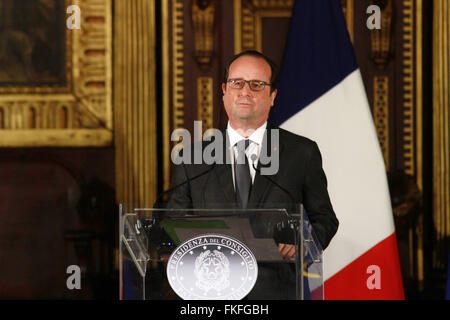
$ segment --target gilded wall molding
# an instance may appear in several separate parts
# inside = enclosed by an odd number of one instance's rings
[[[423,52],[422,54],[423,46],[422,34],[423,30],[422,23],[423,23],[422,16],[423,13],[422,0],[415,0],[415,7],[416,16],[415,23],[415,69],[415,96],[416,126],[415,124],[416,139],[415,143],[416,149],[416,181],[418,189],[423,193],[423,155],[423,140],[422,136],[423,130],[422,118],[423,106],[423,93],[422,80],[423,74],[422,70],[423,66]],[[423,216],[420,216],[416,225],[414,232],[417,239],[417,243],[415,259],[417,267],[417,277],[419,290],[423,290],[424,282],[424,235]],[[414,256],[412,252],[409,256]],[[410,252],[414,250],[410,249]]]
[[[450,236],[450,111],[450,85],[449,81],[450,77],[450,48],[449,44],[450,28],[450,22],[448,18],[450,14],[450,6],[447,0],[437,0],[434,2],[433,23],[433,137],[433,217],[435,233],[435,243],[433,253],[433,267],[441,271],[445,270],[448,254],[448,240]]]
[[[214,24],[214,19],[215,5],[213,0],[194,0],[192,6],[192,20],[194,27],[195,49],[195,56],[198,63],[202,66],[208,66],[211,62],[213,51],[214,34],[213,30]]]
[[[388,0],[384,8],[382,8],[381,15],[381,29],[375,29],[370,32],[371,38],[371,52],[372,58],[376,66],[380,69],[385,69],[389,62],[391,55],[391,42],[392,30],[391,28],[393,16],[394,14],[392,4],[392,0]]]
[[[197,77],[197,109],[198,119],[202,121],[202,133],[207,130],[213,127],[213,81],[212,77]]]
[[[291,15],[294,2],[293,0],[235,0],[234,4],[235,12],[235,39],[239,39],[235,43],[235,53],[247,50],[257,50],[261,51],[262,34],[261,29],[261,19],[268,17],[290,17]]]
[[[422,34],[423,30],[422,23],[423,25],[422,17],[423,11],[422,0],[415,0],[415,7],[416,16],[415,23],[415,68],[416,66],[415,75],[415,89],[416,111],[416,118],[415,116],[416,124],[415,128],[416,134],[416,180],[419,190],[423,192],[423,171],[422,167],[423,163],[423,158],[422,154],[423,150],[423,140],[422,136],[423,130],[423,118],[422,114],[423,110],[423,58],[423,38]]]
[[[292,9],[294,4],[294,0],[234,0],[234,45],[236,54],[242,51],[255,49],[261,51],[261,39],[262,35],[261,28],[261,22],[262,18],[271,17],[290,17],[292,13]],[[341,2],[349,33],[352,43],[354,36],[354,0],[341,0]]]
[[[414,82],[415,78],[415,74],[414,70],[415,66],[414,61],[415,57],[414,42],[414,26],[415,12],[412,0],[403,0],[403,15],[402,24],[403,28],[402,43],[402,50],[403,54],[402,58],[403,80],[403,147],[404,151],[403,153],[405,172],[410,175],[416,176],[415,151],[415,114],[414,110],[415,92],[415,87]]]
[[[283,17],[290,18],[291,14],[292,8],[288,8],[284,9],[275,9],[266,11],[266,10],[257,11],[254,18],[255,28],[254,32],[255,34],[255,39],[253,39],[256,50],[257,50],[262,53],[262,39],[263,35],[262,28],[262,20],[265,18],[279,17]]]
[[[163,84],[162,88],[163,112],[163,176],[163,189],[169,188],[170,182],[170,171],[171,163],[170,154],[172,145],[171,140],[171,131],[180,128],[184,128],[184,27],[184,8],[185,2],[182,0],[161,1],[162,32],[163,34],[162,40],[162,78]]]
[[[163,142],[163,188],[165,189],[169,188],[170,176],[170,132],[171,128],[170,105],[170,92],[169,88],[170,84],[170,53],[169,46],[170,22],[169,1],[162,1],[161,4],[162,30],[162,40],[161,38],[162,46],[162,95],[163,111],[162,116],[163,124],[162,128]]]
[[[184,4],[184,0],[172,0],[172,66],[173,96],[172,100],[173,106],[173,112],[172,125],[174,130],[180,128],[184,128],[184,33],[183,29],[184,23],[184,17],[183,12]]]
[[[234,18],[234,50],[235,54],[241,53],[242,49],[242,0],[234,0],[234,8],[233,12]]]
[[[67,0],[66,5],[75,4],[79,6],[82,13],[81,30],[74,30],[66,29],[65,35],[66,57],[65,70],[66,78],[65,85],[59,86],[42,85],[13,87],[0,87],[0,147],[37,147],[50,146],[54,147],[75,146],[107,146],[112,144],[112,58],[112,7],[111,0],[101,0],[71,1]]]
[[[115,123],[116,187],[116,193],[117,201],[126,205],[125,209],[129,210],[133,207],[152,207],[157,193],[157,167],[156,92],[155,83],[156,66],[155,5],[153,0],[115,0],[115,56],[114,63],[115,73],[114,82]]]
[[[349,33],[350,39],[353,44],[354,40],[354,0],[341,0],[341,3],[344,14],[346,20],[347,28]]]
[[[389,80],[388,76],[374,76],[374,121],[385,164],[387,172],[389,169]]]
[[[162,30],[163,34],[162,41],[162,47],[163,53],[162,57],[163,105],[163,163],[163,188],[168,190],[170,183],[170,166],[171,162],[170,155],[172,145],[171,140],[171,130],[184,128],[184,0],[172,0],[170,1],[162,1],[161,8],[162,24]]]
[[[402,55],[400,60],[402,64],[402,131],[403,163],[405,173],[414,177],[419,190],[423,193],[423,183],[422,154],[423,150],[422,141],[422,103],[423,99],[422,82],[422,52],[423,48],[422,37],[422,0],[403,0],[401,5],[402,9],[402,19],[401,48]],[[415,275],[418,282],[419,289],[423,288],[424,278],[423,218],[420,215],[414,230],[410,230],[417,242],[415,250],[410,244],[410,259],[415,262],[417,272]]]

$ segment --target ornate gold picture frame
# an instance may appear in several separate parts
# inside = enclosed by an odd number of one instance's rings
[[[61,33],[65,39],[57,39],[64,44],[65,63],[62,67],[65,80],[49,84],[44,78],[42,82],[35,78],[31,81],[10,85],[0,82],[0,147],[70,147],[93,146],[110,146],[113,142],[112,93],[112,9],[111,0],[55,0],[51,1],[37,1],[51,13],[63,14],[64,17],[58,27],[66,31]],[[70,5],[78,5],[81,13],[80,25],[81,29],[70,29],[66,27],[66,8]],[[24,30],[18,30],[15,34],[24,34]],[[19,10],[21,14],[26,14],[26,10]],[[32,45],[29,50],[36,50]],[[4,0],[4,4],[9,2]]]

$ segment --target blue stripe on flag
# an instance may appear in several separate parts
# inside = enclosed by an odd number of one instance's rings
[[[356,60],[346,26],[345,20],[339,0],[297,0],[293,8],[292,17],[281,68],[278,86],[278,94],[270,115],[270,121],[276,125],[279,125],[308,105],[337,84],[357,68]]]

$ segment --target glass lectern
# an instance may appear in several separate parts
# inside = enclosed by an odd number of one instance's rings
[[[128,300],[203,299],[246,299],[250,300],[323,299],[323,272],[322,251],[306,215],[301,208],[297,214],[288,214],[284,209],[250,209],[244,210],[226,209],[145,209],[137,208],[129,212],[124,212],[120,206],[120,299]]]

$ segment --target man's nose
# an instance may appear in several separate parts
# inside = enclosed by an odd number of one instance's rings
[[[244,86],[240,91],[240,95],[243,96],[251,96],[252,94],[252,90],[250,88],[250,84],[246,82],[244,85]]]

